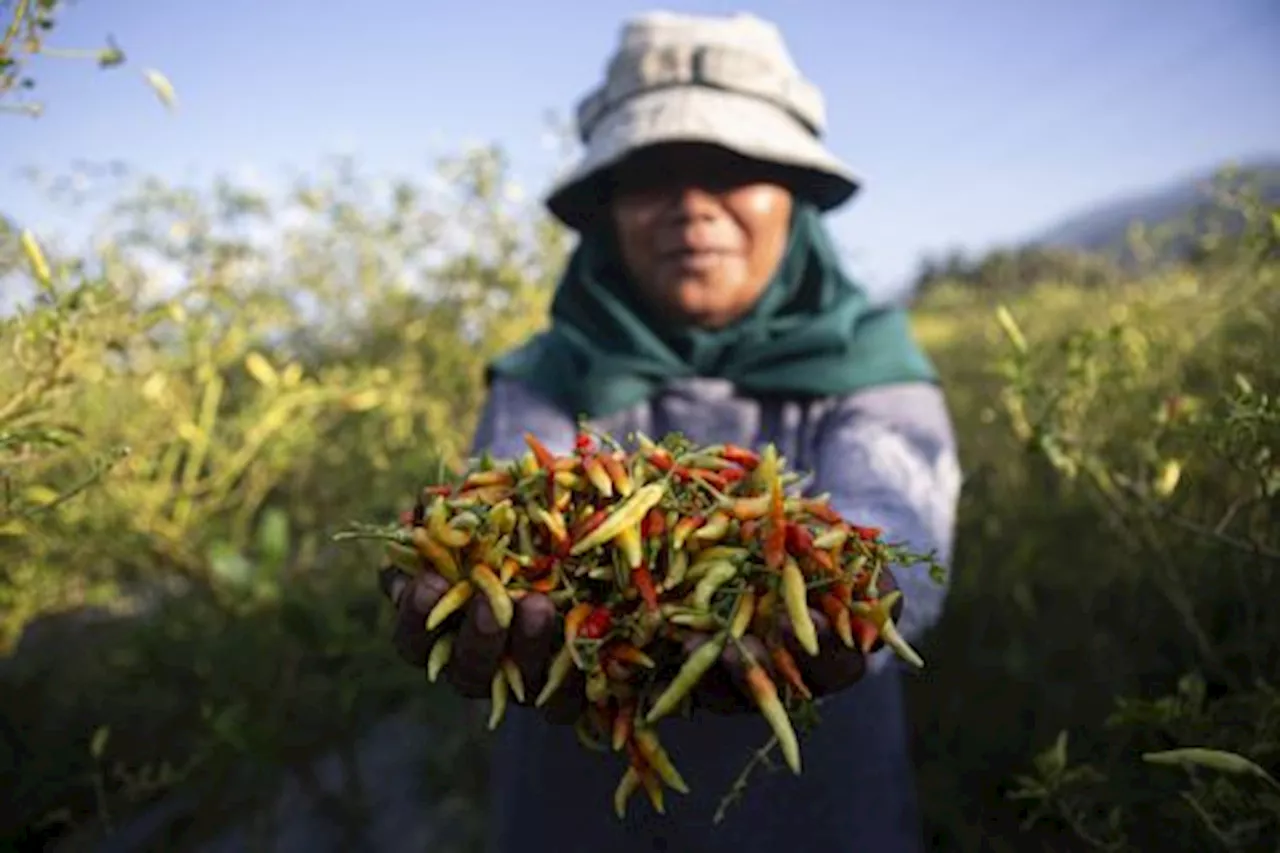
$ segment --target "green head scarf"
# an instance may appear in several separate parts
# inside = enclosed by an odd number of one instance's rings
[[[796,397],[843,395],[873,386],[906,381],[936,381],[933,365],[914,340],[904,310],[894,307],[872,307],[864,290],[844,274],[817,208],[807,204],[795,205],[787,249],[774,277],[751,312],[730,326],[715,330],[673,327],[656,319],[640,302],[619,255],[615,239],[607,231],[585,235],[569,261],[552,303],[550,328],[496,360],[487,376],[516,379],[575,417],[597,418],[611,415],[653,397],[668,380],[699,376],[730,379],[742,393]]]

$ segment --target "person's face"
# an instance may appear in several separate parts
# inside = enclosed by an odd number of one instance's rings
[[[611,209],[623,259],[644,300],[664,318],[708,328],[723,327],[747,313],[762,294],[781,261],[788,240],[792,201],[791,191],[770,180],[765,168],[712,145],[670,144],[642,150],[613,170]]]

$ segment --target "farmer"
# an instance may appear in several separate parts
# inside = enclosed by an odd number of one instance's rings
[[[473,450],[513,459],[526,451],[522,435],[530,430],[556,453],[572,452],[577,415],[615,436],[680,432],[703,444],[731,442],[758,448],[770,442],[852,521],[882,528],[886,538],[949,560],[959,481],[951,422],[930,363],[914,342],[902,310],[872,306],[864,290],[844,273],[821,216],[852,197],[859,184],[820,140],[824,125],[823,97],[795,68],[775,26],[750,15],[707,17],[657,13],[629,21],[605,79],[580,105],[576,119],[586,154],[546,201],[551,212],[581,236],[553,299],[550,329],[494,363]],[[769,731],[735,681],[739,661],[730,652],[697,693],[698,714],[663,722],[662,738],[693,792],[667,797],[667,816],[656,815],[642,797],[632,801],[624,821],[615,818],[610,797],[624,766],[618,756],[589,752],[566,724],[578,708],[511,709],[497,736],[492,768],[492,851],[665,851],[692,853],[806,850],[903,853],[923,849],[898,661],[885,649],[865,657],[841,644],[820,612],[813,614],[822,636],[820,656],[797,655],[809,686],[827,697],[816,732],[802,739],[804,773],[759,772],[720,825],[711,823],[718,804]],[[529,697],[543,684],[556,631],[551,601],[533,594],[520,600],[510,631],[499,630],[483,596],[469,604],[445,678],[465,697],[485,699],[504,648],[521,667]],[[400,609],[395,641],[402,655],[422,667],[431,643],[423,620],[447,584],[432,573],[411,581],[388,570],[383,585]],[[914,643],[938,619],[946,593],[921,566],[895,571],[907,603],[899,628]]]

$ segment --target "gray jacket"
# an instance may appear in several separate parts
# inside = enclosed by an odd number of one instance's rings
[[[784,770],[754,775],[748,791],[718,827],[710,823],[716,807],[753,752],[769,738],[766,724],[753,716],[671,719],[661,725],[662,738],[693,790],[687,797],[668,791],[667,816],[655,815],[643,797],[633,801],[623,822],[612,815],[612,792],[624,768],[619,756],[591,753],[578,743],[572,729],[546,725],[534,712],[513,708],[499,732],[494,754],[492,846],[494,853],[586,852],[749,853],[794,850],[907,853],[923,849],[901,687],[902,668],[886,649],[873,656],[866,678],[824,704],[821,725],[802,741],[803,775],[797,777]],[[941,562],[949,564],[960,478],[952,426],[941,390],[925,383],[888,386],[843,397],[809,401],[743,398],[724,380],[696,379],[674,383],[658,398],[592,425],[620,437],[638,429],[655,438],[675,430],[702,444],[732,442],[754,448],[773,441],[795,469],[813,472],[812,493],[830,492],[833,506],[856,523],[883,528],[888,540],[906,542],[919,553],[937,549]],[[570,452],[574,435],[574,421],[520,385],[502,379],[492,385],[473,446],[510,459],[524,452],[523,432],[533,431],[555,452]],[[931,580],[923,567],[896,572],[907,602],[900,630],[913,643],[940,617],[947,589]]]

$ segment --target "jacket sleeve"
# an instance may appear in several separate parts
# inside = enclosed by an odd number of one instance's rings
[[[846,397],[829,414],[818,435],[814,486],[817,493],[829,492],[833,507],[852,522],[881,529],[887,541],[901,543],[916,553],[932,553],[949,575],[941,585],[930,577],[927,564],[901,567],[893,571],[906,600],[899,629],[908,642],[916,643],[940,618],[950,586],[950,567],[961,480],[953,426],[941,389],[929,383],[905,383],[866,390]]]
[[[531,432],[554,453],[566,454],[572,451],[576,429],[573,420],[517,382],[499,378],[490,385],[472,441],[471,454],[478,456],[487,451],[498,459],[514,459],[523,455],[528,448],[524,440],[524,433]]]

